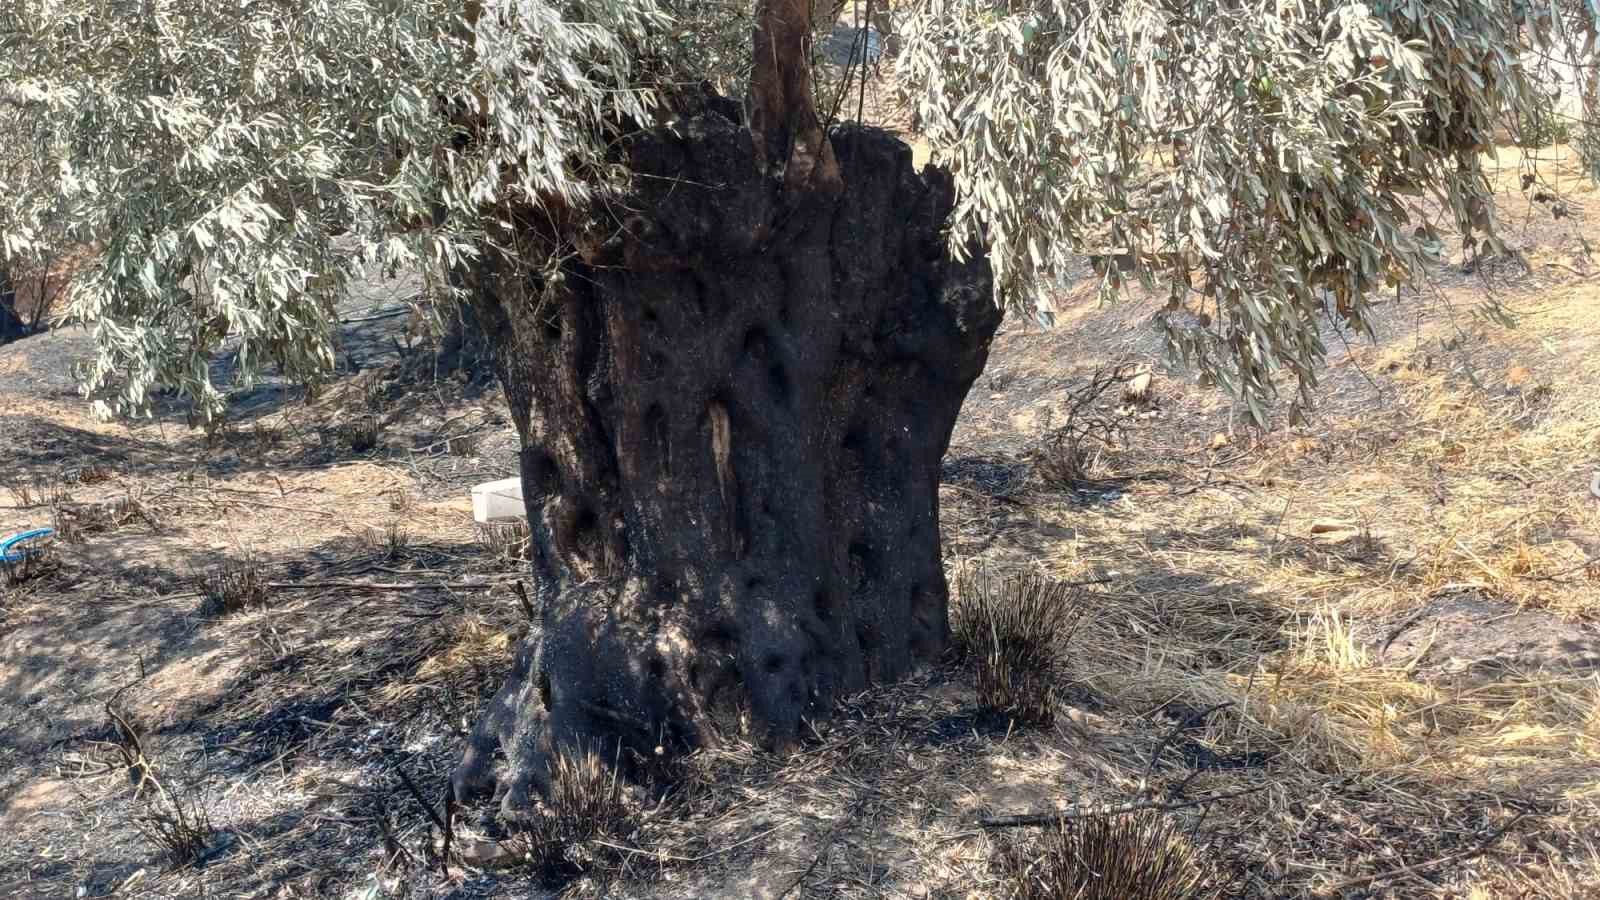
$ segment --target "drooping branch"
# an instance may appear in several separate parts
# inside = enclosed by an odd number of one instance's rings
[[[838,165],[816,110],[811,85],[809,42],[813,39],[809,0],[761,0],[753,35],[753,64],[750,88],[750,126],[758,153],[768,170],[781,167],[786,191],[811,190],[832,194],[842,187]]]

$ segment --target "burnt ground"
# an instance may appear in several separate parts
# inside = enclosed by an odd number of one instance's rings
[[[957,663],[852,699],[792,757],[778,760],[739,744],[690,759],[671,794],[642,804],[625,828],[580,850],[573,894],[615,897],[1005,897],[999,854],[1029,837],[979,827],[980,816],[1157,797],[1255,793],[1172,813],[1207,859],[1234,878],[1228,896],[1568,897],[1600,894],[1600,714],[1595,710],[1600,518],[1600,295],[1581,241],[1593,237],[1593,195],[1547,160],[1577,216],[1553,221],[1515,192],[1516,167],[1504,169],[1505,201],[1528,267],[1469,274],[1442,266],[1427,291],[1382,308],[1375,342],[1328,332],[1331,355],[1311,425],[1257,434],[1231,427],[1227,401],[1161,361],[1148,299],[1098,306],[1087,270],[1065,285],[1055,330],[1008,323],[964,412],[943,472],[943,529],[949,563],[1021,567],[1076,584],[1084,616],[1059,684],[1063,707],[1050,728],[1001,727],[977,710],[971,672]],[[471,527],[468,486],[515,472],[514,438],[498,396],[448,379],[436,383],[390,341],[404,328],[394,294],[350,300],[348,337],[356,365],[314,401],[275,383],[238,397],[236,424],[210,437],[187,429],[176,409],[149,423],[97,423],[73,391],[66,366],[88,336],[64,331],[0,347],[0,534],[67,515],[83,531],[26,580],[0,591],[0,895],[19,897],[548,897],[535,872],[496,844],[480,810],[465,810],[448,876],[440,874],[430,813],[475,713],[495,688],[527,623],[513,587],[524,566]],[[173,866],[150,836],[172,798],[211,822],[198,865]],[[1085,404],[1086,388],[1118,365],[1151,368],[1150,397],[1128,402],[1120,384]],[[257,583],[246,609],[215,610],[216,576],[250,571]],[[1076,446],[1051,440],[1086,412],[1100,423]],[[1491,294],[1517,317],[1514,328],[1474,314]],[[125,750],[160,784],[138,790]],[[112,710],[138,734],[136,747],[120,734]]]

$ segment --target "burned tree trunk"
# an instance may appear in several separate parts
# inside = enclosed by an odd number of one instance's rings
[[[0,344],[22,337],[28,332],[16,308],[16,294],[6,267],[0,264]]]
[[[716,107],[629,140],[626,163],[635,174],[633,194],[602,211],[558,283],[545,283],[498,255],[464,274],[522,439],[521,469],[542,619],[518,653],[513,672],[479,724],[452,783],[463,800],[498,787],[513,818],[546,786],[552,752],[594,747],[610,759],[647,761],[709,743],[745,727],[773,749],[792,745],[805,718],[826,715],[838,696],[899,677],[942,654],[950,638],[938,519],[939,466],[963,400],[982,367],[1000,318],[985,257],[952,260],[943,231],[955,194],[947,173],[914,171],[910,149],[887,132],[841,128],[826,141],[815,118],[778,99],[747,128]],[[527,246],[548,232],[549,210],[528,211],[500,243]]]

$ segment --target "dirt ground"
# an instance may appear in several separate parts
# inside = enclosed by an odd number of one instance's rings
[[[1005,896],[996,856],[1029,834],[979,826],[984,815],[1252,792],[1170,813],[1231,884],[1226,896],[1600,897],[1600,442],[1600,265],[1586,255],[1600,208],[1560,151],[1544,151],[1539,173],[1567,196],[1560,220],[1516,189],[1525,159],[1503,159],[1501,214],[1528,267],[1441,265],[1428,288],[1381,307],[1375,342],[1328,330],[1329,359],[1311,424],[1257,435],[1233,426],[1226,399],[1163,362],[1147,299],[1099,306],[1087,269],[1064,289],[1055,330],[1008,322],[957,429],[941,491],[945,548],[952,569],[981,560],[1075,583],[1085,612],[1060,689],[1067,705],[1051,729],[1002,728],[977,712],[971,672],[955,664],[853,698],[794,755],[780,760],[737,745],[689,759],[676,792],[638,812],[630,830],[587,849],[575,895],[683,898],[977,898]],[[4,897],[547,897],[527,867],[490,865],[481,811],[467,811],[456,841],[470,851],[440,874],[432,815],[467,728],[497,685],[527,624],[513,587],[524,566],[471,527],[469,485],[514,472],[514,440],[499,397],[449,382],[418,387],[377,351],[314,403],[283,386],[241,398],[236,424],[207,439],[173,416],[142,423],[97,423],[71,390],[64,363],[87,348],[84,335],[59,331],[0,349],[0,534],[48,523],[57,509],[81,526],[44,569],[0,592],[0,892]],[[1097,374],[1119,365],[1152,367],[1150,398],[1126,404],[1116,388],[1087,408],[1117,426],[1111,444],[1090,446],[1085,481],[1052,479],[1050,441]],[[172,868],[152,839],[174,802],[212,825],[198,864]],[[223,573],[254,577],[256,604],[224,614],[213,607]],[[1516,318],[1513,326],[1479,313],[1491,296]],[[372,347],[385,347],[384,319],[368,319]]]

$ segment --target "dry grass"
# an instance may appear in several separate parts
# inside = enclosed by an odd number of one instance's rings
[[[381,559],[390,562],[399,561],[405,557],[412,545],[412,536],[401,521],[397,519],[382,527],[370,527],[356,531],[357,537],[364,549]]]
[[[1116,365],[1103,368],[1093,373],[1086,384],[1072,391],[1065,408],[1065,422],[1052,429],[1048,411],[1042,425],[1046,433],[1032,454],[1034,477],[1046,487],[1058,491],[1071,491],[1115,482],[1122,480],[1108,470],[1107,456],[1123,442],[1128,427],[1139,406],[1149,399],[1148,378],[1131,365]]]
[[[478,543],[496,559],[508,562],[520,562],[529,560],[531,534],[527,520],[519,517],[475,524]]]
[[[339,444],[353,453],[367,453],[377,449],[381,441],[383,429],[380,418],[371,414],[362,414],[354,416],[338,425],[335,432]]]
[[[54,507],[71,502],[71,496],[66,490],[64,481],[59,478],[25,478],[13,476],[4,480],[4,485],[13,501],[13,507],[17,509],[29,509],[43,507]]]
[[[171,796],[163,790],[159,800],[152,800],[141,813],[135,817],[135,826],[153,848],[173,866],[186,866],[198,862],[212,846],[217,834],[201,799],[194,796]]]
[[[1111,818],[1098,818],[1046,828],[1042,837],[1034,842],[1005,847],[999,858],[1015,900],[1208,900],[1225,896],[1220,878],[1184,834],[1165,816],[1149,813]]]
[[[1028,572],[997,576],[985,565],[964,568],[958,575],[950,612],[952,630],[959,650],[973,665],[979,704],[984,710],[1026,726],[1044,727],[1053,723],[1063,682],[1063,662],[1077,627],[1085,611],[1071,587]]]
[[[160,520],[145,499],[143,489],[133,488],[117,496],[102,501],[87,503],[77,503],[64,493],[59,494],[51,504],[52,523],[58,539],[67,543],[81,543],[89,536],[115,531],[136,523],[155,529],[160,527]]]
[[[247,554],[239,558],[228,560],[209,570],[195,573],[193,579],[204,600],[208,612],[214,615],[225,615],[264,606],[270,601],[270,595],[261,565],[253,555]]]
[[[550,794],[519,827],[509,843],[533,875],[545,884],[565,885],[584,872],[613,868],[617,857],[615,842],[629,838],[636,812],[618,772],[620,767],[593,750],[581,753],[557,753],[550,769]]]
[[[40,547],[30,548],[17,560],[8,559],[0,560],[0,585],[12,591],[43,578],[58,570],[59,564],[53,544]]]
[[[421,656],[410,679],[406,682],[387,685],[379,692],[379,699],[387,705],[397,705],[417,694],[417,685],[446,683],[457,684],[473,683],[494,687],[490,673],[499,670],[512,651],[513,635],[504,622],[490,622],[478,617],[464,617],[451,623],[449,631],[442,631]]]
[[[1589,271],[1576,235],[1556,236],[1535,223],[1523,248],[1532,271],[1441,273],[1434,293],[1382,311],[1381,343],[1339,351],[1320,391],[1321,412],[1308,427],[1217,439],[1228,408],[1215,396],[1160,372],[1161,409],[1131,423],[1110,471],[1160,471],[1161,478],[1125,482],[1113,493],[1062,498],[1048,482],[947,481],[941,506],[951,553],[1036,566],[1062,581],[1109,579],[1092,593],[1063,677],[1090,687],[1097,704],[1083,714],[1094,743],[1070,751],[1095,784],[1060,784],[1056,795],[1112,802],[1180,792],[1191,797],[1268,780],[1271,788],[1212,813],[1211,849],[1250,867],[1241,895],[1580,896],[1600,892],[1592,835],[1600,814],[1600,719],[1594,631],[1584,647],[1545,634],[1549,627],[1600,620],[1600,504],[1587,491],[1600,451],[1600,322],[1592,314],[1600,292],[1562,266]],[[1138,301],[1121,310],[1097,310],[1085,295],[1075,337],[1015,332],[996,351],[991,400],[971,411],[955,442],[959,448],[1018,448],[989,456],[991,468],[1020,464],[1051,409],[1058,420],[1107,367],[1150,345]],[[1463,591],[1498,609],[1480,629],[1505,640],[1481,650],[1459,642],[1430,619],[1432,606]],[[1516,320],[1515,329],[1472,314],[1486,287]],[[1409,626],[1419,635],[1404,655],[1383,654],[1384,637]],[[1549,653],[1518,650],[1518,641],[1549,646]],[[1064,383],[1054,399],[1033,385]],[[1496,833],[1520,811],[1526,814],[1508,833]],[[1593,195],[1573,189],[1574,207]]]

